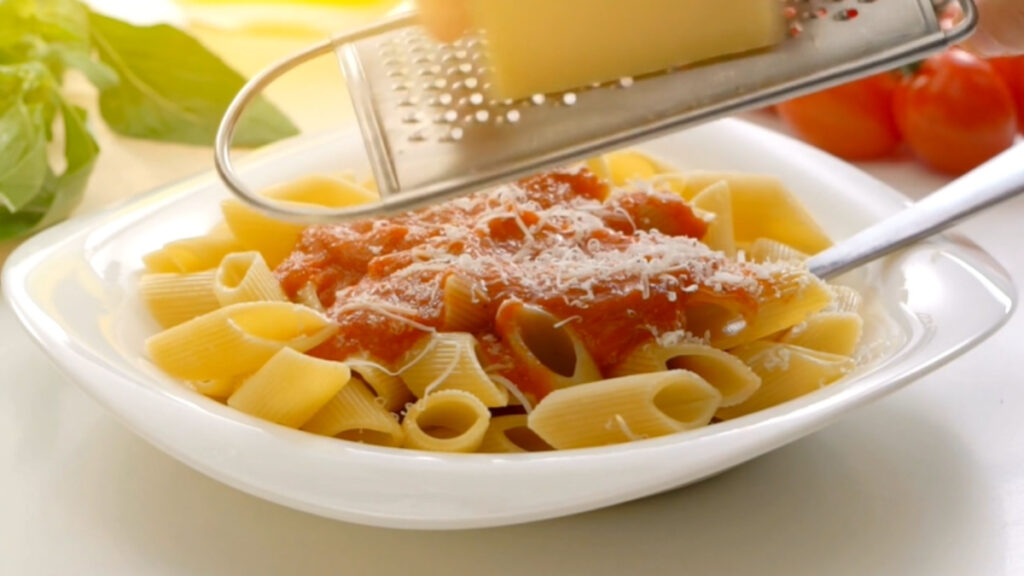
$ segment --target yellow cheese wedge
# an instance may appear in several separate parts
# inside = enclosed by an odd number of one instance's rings
[[[676,66],[768,47],[782,41],[785,30],[780,0],[419,0],[424,21],[436,36],[450,39],[468,28],[484,30],[493,71],[492,92],[498,98],[519,98],[541,93],[564,91],[594,83],[657,72]]]

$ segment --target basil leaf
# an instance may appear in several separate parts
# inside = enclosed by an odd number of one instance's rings
[[[72,46],[56,44],[49,46],[49,57],[59,62],[62,67],[76,69],[83,73],[94,86],[101,90],[109,89],[115,87],[119,82],[118,74],[111,68],[102,62],[95,59],[90,52],[81,50]]]
[[[66,218],[81,199],[99,152],[99,147],[86,126],[84,110],[70,105],[56,94],[63,121],[65,139],[64,148],[66,168],[59,176],[46,164],[43,182],[33,199],[16,212],[12,213],[0,207],[0,239],[17,237],[48,226]]]
[[[118,85],[101,89],[100,110],[108,125],[118,133],[132,137],[199,145],[212,145],[220,121],[227,107],[245,82],[241,76],[191,37],[177,29],[166,25],[138,27],[91,12],[92,38],[100,58],[119,75]],[[256,146],[296,134],[298,129],[280,111],[265,99],[256,100],[241,121],[236,134],[235,145]]]
[[[73,106],[61,99],[60,105],[64,129],[66,166],[64,172],[56,179],[54,192],[56,196],[43,223],[48,224],[65,217],[80,201],[91,173],[95,165],[100,149],[97,143],[87,127],[85,109]]]
[[[35,25],[35,32],[48,42],[60,42],[78,45],[82,47],[88,47],[90,43],[88,10],[77,0],[15,0],[15,3],[23,5],[22,11],[30,16]]]
[[[28,106],[21,98],[12,103],[0,117],[0,207],[11,213],[17,212],[32,200],[42,187],[46,177],[48,167],[47,144],[44,116],[40,105]]]
[[[45,42],[59,42],[87,49],[90,45],[88,10],[77,0],[0,0],[0,46],[21,42],[27,36],[34,36]]]
[[[40,194],[28,205],[18,212],[10,213],[4,208],[0,207],[0,241],[19,237],[27,234],[36,229],[53,203],[56,194]],[[57,177],[47,166],[47,183],[55,183]],[[54,184],[46,184],[54,188]]]

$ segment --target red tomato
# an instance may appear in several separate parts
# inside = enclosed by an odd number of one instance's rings
[[[1016,109],[1019,131],[1024,134],[1024,56],[992,59],[990,63],[1003,80],[1013,95],[1016,102]]]
[[[990,64],[962,50],[953,49],[928,58],[916,73],[904,79],[896,91],[893,104],[898,125],[911,149],[927,165],[942,172],[961,174],[981,164],[1013,144],[1017,126],[1015,107],[1011,93]]]
[[[889,155],[899,147],[901,139],[893,114],[891,103],[892,94],[899,82],[898,76],[890,73],[875,76],[779,104],[777,108],[780,115],[792,131],[806,141],[840,157],[851,160],[861,160],[879,158]]]

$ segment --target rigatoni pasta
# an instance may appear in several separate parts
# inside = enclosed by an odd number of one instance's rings
[[[686,176],[686,189],[681,192],[685,198],[692,199],[707,188],[724,182],[728,184],[732,201],[732,217],[736,243],[750,243],[762,238],[772,239],[805,253],[814,254],[832,245],[830,239],[796,197],[786,189],[782,182],[773,176],[709,172],[694,172]]]
[[[139,283],[139,293],[142,300],[160,325],[165,328],[172,327],[217,309],[221,306],[214,289],[216,271],[210,270],[204,272],[188,273],[154,273],[144,274]]]
[[[374,394],[359,377],[352,377],[336,395],[325,403],[316,414],[303,425],[303,430],[321,435],[338,437],[375,445],[397,447],[403,444],[405,434],[398,420],[397,416],[376,400]]]
[[[629,354],[624,361],[613,369],[612,375],[621,376],[635,374],[653,373],[676,369],[688,370],[700,376],[717,389],[721,395],[720,406],[732,406],[745,401],[761,387],[761,379],[750,367],[737,357],[698,341],[688,340],[676,341],[679,337],[670,337],[642,345]]]
[[[453,332],[470,332],[485,326],[492,319],[488,317],[486,294],[481,291],[474,282],[459,274],[452,274],[444,281],[443,296],[443,311],[444,315],[443,330]]]
[[[489,425],[478,451],[488,453],[519,453],[548,451],[554,449],[531,429],[526,414],[510,414],[490,418]]]
[[[495,330],[507,344],[508,353],[525,378],[532,380],[538,385],[550,389],[558,389],[600,380],[602,376],[599,368],[579,336],[572,328],[571,323],[567,324],[540,308],[528,306],[517,300],[507,300],[498,309],[494,319]]]
[[[855,363],[850,357],[823,352],[789,344],[760,341],[736,349],[732,352],[747,363],[762,379],[762,386],[746,401],[738,405],[721,409],[716,416],[722,419],[731,419],[783,403],[814,391],[834,382],[854,369]]]
[[[368,360],[357,358],[348,361],[349,366],[370,388],[375,396],[375,401],[388,411],[395,413],[399,412],[404,406],[414,401],[415,397],[402,379],[395,375],[390,373],[382,367]]]
[[[858,314],[853,312],[823,311],[810,316],[803,322],[790,328],[779,338],[780,342],[803,347],[819,351],[848,357],[853,355],[861,338],[863,329],[863,318]]]
[[[143,261],[148,271],[154,273],[186,273],[197,272],[216,268],[224,256],[231,253],[242,249],[242,245],[233,235],[222,230],[217,230],[207,235],[184,239],[169,243],[161,249],[144,256]]]
[[[261,253],[268,264],[274,268],[291,252],[303,229],[301,225],[276,220],[235,199],[222,202],[222,212],[228,227],[241,246]],[[324,175],[310,175],[292,182],[276,186],[264,191],[264,196],[279,203],[337,208],[365,203],[377,199],[377,194],[353,182]]]
[[[621,377],[558,390],[548,395],[528,417],[529,426],[547,443],[558,449],[582,448],[619,443],[660,436],[704,426],[710,423],[721,403],[721,393],[695,373],[684,370],[671,370],[660,372]]]
[[[345,363],[319,359],[285,347],[275,354],[252,375],[244,380],[239,387],[227,400],[227,404],[241,411],[288,427],[297,428],[305,424],[348,384],[352,372]]]
[[[414,359],[402,369],[399,376],[408,388],[416,397],[423,398],[434,392],[445,390],[461,390],[471,394],[489,407],[500,407],[508,404],[508,391],[493,381],[488,375],[478,359],[477,352],[477,340],[469,333],[437,333],[425,338],[420,346],[412,348],[408,354]]]
[[[252,251],[229,254],[223,258],[218,268],[213,286],[213,290],[219,304],[223,306],[247,302],[272,301],[285,302],[289,300],[259,252]]]
[[[323,342],[336,330],[336,326],[329,318],[308,308],[285,302],[258,302],[237,304],[217,310],[166,330],[149,338],[146,343],[146,350],[151,360],[167,373],[188,380],[210,380],[223,379],[253,372],[283,348],[306,351]]]
[[[380,446],[432,451],[518,453],[608,445],[675,433],[750,414],[824,387],[850,373],[863,326],[859,294],[848,288],[829,285],[806,272],[805,258],[831,245],[828,237],[778,179],[767,176],[703,172],[680,173],[641,153],[629,150],[403,215],[334,226],[304,227],[274,220],[232,199],[222,205],[225,223],[205,237],[174,242],[148,256],[139,292],[164,330],[146,341],[148,357],[169,374],[187,381],[194,390],[255,416],[311,433]],[[265,195],[279,202],[336,208],[374,199],[374,183],[317,176],[272,189]]]
[[[480,447],[487,430],[491,416],[486,406],[475,395],[459,390],[451,389],[437,392],[420,399],[407,410],[402,425],[405,435],[404,446],[409,448],[441,452],[474,452]]]
[[[737,248],[736,243],[736,237],[733,220],[731,191],[727,182],[721,181],[708,187],[695,196],[692,201],[692,205],[713,215],[712,221],[709,223],[707,232],[701,240],[712,249],[720,251],[730,258],[735,257]]]

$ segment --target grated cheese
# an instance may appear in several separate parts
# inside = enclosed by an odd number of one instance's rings
[[[784,262],[762,263],[732,260],[689,235],[663,232],[655,225],[663,206],[683,206],[697,222],[703,222],[675,194],[651,188],[608,192],[583,168],[554,172],[392,218],[306,229],[296,250],[276,271],[284,285],[293,274],[299,283],[315,282],[318,293],[332,297],[324,303],[341,328],[334,344],[341,356],[355,349],[388,352],[380,334],[397,335],[413,330],[423,333],[439,330],[444,314],[443,288],[446,277],[456,272],[471,282],[473,303],[494,308],[511,297],[544,307],[560,318],[559,327],[571,322],[589,345],[604,336],[602,323],[623,315],[634,321],[634,330],[649,338],[685,330],[685,304],[699,291],[712,297],[757,300],[783,279],[807,273],[796,264]]]

